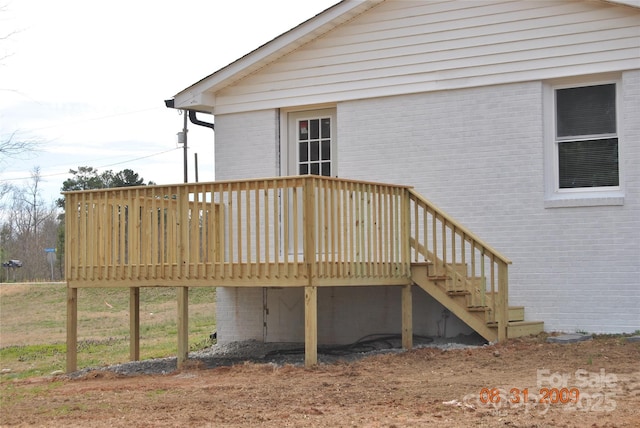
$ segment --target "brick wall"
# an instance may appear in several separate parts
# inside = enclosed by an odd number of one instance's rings
[[[276,158],[278,143],[278,116],[276,110],[264,110],[260,111],[225,115],[216,115],[215,141],[224,143],[215,144],[215,158],[216,180],[274,177],[280,174],[277,168]]]
[[[225,141],[225,144],[215,144],[215,153],[216,180],[268,177],[278,176],[276,159],[278,127],[277,114],[273,109],[254,112],[216,116],[216,141]],[[218,287],[217,292],[216,319],[217,318],[218,342],[225,343],[243,340],[263,340],[264,335],[263,316],[263,289],[259,287],[253,288],[236,288]]]
[[[640,71],[625,73],[622,80],[624,125],[621,135],[621,158],[624,163],[625,202],[623,206],[600,206],[561,208],[544,208],[544,125],[542,111],[542,83],[536,82],[348,102],[338,105],[339,136],[339,174],[344,177],[410,184],[514,261],[510,271],[510,296],[512,304],[525,305],[527,318],[545,320],[547,330],[603,332],[636,331],[640,326],[640,202],[638,175],[640,171],[639,90]]]
[[[545,208],[543,83],[533,82],[338,103],[338,176],[411,185],[514,261],[510,269],[510,300],[512,305],[525,305],[528,320],[544,320],[547,331],[630,332],[640,328],[640,191],[640,100],[640,70],[622,74],[623,97],[622,102],[623,127],[620,134],[623,169],[624,205],[552,208]],[[256,339],[297,341],[302,339],[302,290],[277,290],[220,288],[218,294],[218,321],[221,341]],[[348,343],[368,333],[399,332],[399,289],[393,287],[376,289],[358,288],[323,290],[319,293],[319,340],[323,343]],[[277,114],[273,110],[249,113],[216,116],[216,139],[226,143],[216,145],[216,179],[277,176]],[[442,328],[442,307],[420,290],[414,289],[414,328],[417,334],[436,335]],[[447,320],[448,336],[469,332],[454,316]],[[262,311],[266,302],[269,313]]]

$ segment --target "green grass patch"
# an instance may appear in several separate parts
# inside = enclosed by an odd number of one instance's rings
[[[41,345],[19,346],[12,346],[0,349],[0,358],[15,359],[19,361],[34,361],[49,358],[57,355],[64,354],[66,350],[66,346],[62,344],[52,344],[50,345]]]
[[[66,288],[64,284],[1,284],[0,289],[0,370],[4,370],[0,380],[46,375],[66,368]],[[129,289],[78,289],[78,369],[116,364],[129,361]],[[140,288],[140,355],[142,359],[175,356],[177,349],[177,290],[173,288]],[[190,288],[189,293],[189,341],[191,350],[202,349],[212,345],[209,335],[215,330],[215,288]]]

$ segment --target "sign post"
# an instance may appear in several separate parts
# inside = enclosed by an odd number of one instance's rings
[[[54,264],[56,260],[56,248],[45,248],[44,250],[47,256],[48,261],[50,265],[51,271],[51,281],[55,280],[54,279]]]

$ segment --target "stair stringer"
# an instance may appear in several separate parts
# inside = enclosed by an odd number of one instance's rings
[[[468,311],[466,306],[462,305],[432,280],[428,279],[428,273],[427,266],[420,266],[418,265],[411,268],[411,275],[412,281],[441,304],[462,321],[488,341],[493,342],[498,339],[497,330],[488,326],[484,317],[484,313],[479,317]]]

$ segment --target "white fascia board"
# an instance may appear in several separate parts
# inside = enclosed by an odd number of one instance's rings
[[[199,98],[199,94],[210,93],[213,98],[208,101],[215,101],[215,92],[234,82],[239,80],[278,58],[283,56],[365,11],[386,0],[344,0],[297,26],[237,60],[187,88],[175,95],[175,108],[190,108],[188,104],[195,105],[205,100]],[[212,109],[214,105],[210,104],[208,109]]]
[[[191,89],[193,88],[189,88],[177,94],[174,98],[174,108],[179,109],[184,109],[200,111],[209,113],[213,113],[213,107],[215,104],[215,94],[208,92],[198,92]]]
[[[640,8],[640,0],[604,0],[610,3],[618,4]]]

